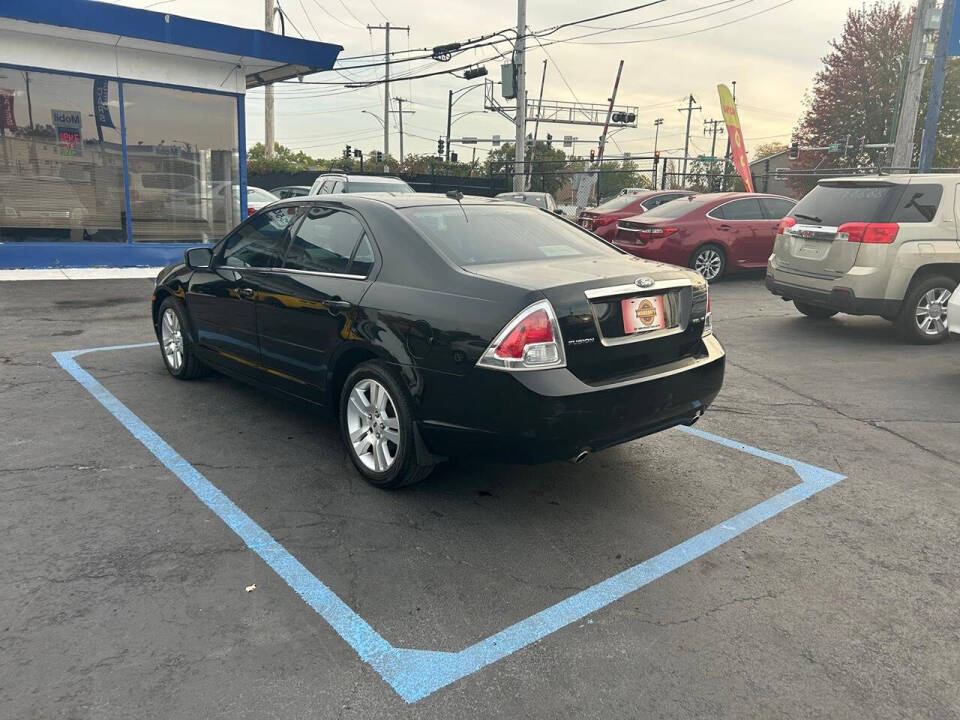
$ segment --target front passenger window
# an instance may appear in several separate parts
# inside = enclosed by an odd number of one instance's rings
[[[239,227],[225,242],[221,255],[221,263],[229,267],[246,268],[270,268],[278,266],[281,258],[285,230],[297,214],[297,206],[284,206],[261,212]]]

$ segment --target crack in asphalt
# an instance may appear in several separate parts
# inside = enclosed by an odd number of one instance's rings
[[[740,604],[755,602],[768,599],[775,599],[779,596],[769,592],[761,595],[736,598],[719,604],[711,608],[706,609],[695,616],[671,621],[656,621],[643,619],[639,620],[640,622],[661,627],[668,627],[682,625],[698,621],[732,606]],[[639,608],[633,608],[635,612]]]

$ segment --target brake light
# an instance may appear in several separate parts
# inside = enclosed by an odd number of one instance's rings
[[[565,357],[556,316],[551,304],[545,299],[529,306],[511,320],[497,336],[483,354],[478,362],[478,366],[504,370],[515,370],[538,369],[561,367],[565,366]]]
[[[791,217],[784,217],[779,224],[776,232],[778,235],[785,234],[787,229],[797,224],[796,218]]]
[[[840,225],[838,229],[838,235],[845,235],[848,241],[869,244],[890,244],[895,240],[900,226],[896,223],[874,223],[852,222]]]
[[[256,213],[256,209],[252,207],[248,207],[247,214],[248,217],[253,215]]]
[[[596,226],[605,226],[611,224],[617,220],[616,216],[600,216],[593,218],[593,221]]]
[[[675,227],[646,227],[637,230],[637,237],[643,239],[651,239],[664,238],[674,234],[679,230]]]

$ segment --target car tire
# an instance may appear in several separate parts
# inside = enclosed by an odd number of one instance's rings
[[[952,293],[956,291],[958,282],[947,276],[932,275],[915,282],[911,287],[904,300],[897,323],[902,334],[909,341],[918,344],[936,344],[946,339],[949,335],[946,318],[946,305]]]
[[[797,310],[804,315],[811,318],[822,319],[827,319],[836,315],[838,311],[814,305],[809,304],[794,300],[793,302]]]
[[[726,268],[726,254],[722,247],[711,242],[698,248],[693,254],[690,261],[690,267],[696,270],[709,282],[714,282],[718,280],[724,275]]]
[[[173,297],[167,297],[162,303],[159,310],[157,332],[162,357],[166,368],[173,377],[182,380],[191,380],[207,374],[207,368],[199,359],[190,337],[189,326],[185,307],[181,301]]]
[[[342,438],[348,454],[359,473],[371,484],[382,489],[394,489],[422,481],[432,470],[434,465],[421,462],[408,392],[386,365],[378,361],[367,361],[357,366],[347,377],[340,395],[340,409],[339,416]]]

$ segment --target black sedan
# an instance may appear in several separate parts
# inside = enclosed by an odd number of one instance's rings
[[[418,194],[340,194],[282,200],[254,214],[215,246],[188,249],[184,262],[164,269],[159,275],[153,299],[153,321],[167,369],[176,379],[191,380],[210,368],[263,387],[337,409],[345,445],[357,470],[375,486],[393,488],[419,480],[446,457],[480,455],[521,463],[583,458],[590,453],[699,418],[721,389],[725,353],[712,332],[707,285],[697,272],[633,258],[574,224],[531,206],[482,198]]]

